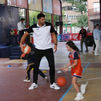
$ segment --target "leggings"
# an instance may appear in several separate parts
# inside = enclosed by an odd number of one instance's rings
[[[35,66],[34,59],[34,55],[30,55],[30,58],[27,59],[28,64],[27,62],[28,65],[26,69],[27,76],[26,77],[27,80],[30,80],[30,72],[32,69],[33,67],[33,70]],[[38,72],[38,74],[44,78],[47,76],[39,69]]]

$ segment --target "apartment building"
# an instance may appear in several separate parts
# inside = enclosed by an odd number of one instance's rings
[[[92,31],[94,27],[94,25],[99,24],[100,24],[100,0],[88,0],[87,5],[88,3],[88,26],[91,32],[92,32]]]
[[[66,24],[73,23],[77,22],[77,17],[82,14],[79,12],[77,12],[77,8],[72,6],[72,4],[67,2],[63,2],[62,4],[62,8],[64,11],[64,20],[63,18],[64,22],[68,23]]]
[[[72,23],[76,23],[77,22],[77,18],[82,14],[79,12],[77,12],[77,8],[72,5],[72,3],[69,3],[65,1],[63,1],[62,3],[63,15],[64,13],[63,17],[64,27],[64,30],[65,28],[67,33],[68,32],[72,32],[70,31],[71,29],[70,30],[69,27],[68,26],[72,25]],[[68,27],[68,28],[66,29],[65,26],[66,27]],[[68,29],[69,31],[67,31],[67,29]]]

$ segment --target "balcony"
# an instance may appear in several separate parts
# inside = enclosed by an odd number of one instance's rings
[[[90,20],[96,20],[100,19],[100,8],[94,8],[92,9],[88,9],[88,15]]]

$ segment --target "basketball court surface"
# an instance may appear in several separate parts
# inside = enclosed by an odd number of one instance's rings
[[[28,87],[32,84],[32,80],[30,83],[26,83],[22,81],[25,79],[26,72],[25,68],[26,70],[27,63],[26,65],[26,60],[10,60],[7,58],[0,58],[0,101],[74,101],[74,97],[76,96],[76,92],[72,86],[71,83],[71,77],[72,79],[70,72],[62,73],[59,74],[57,73],[58,69],[62,67],[68,63],[68,53],[65,47],[65,43],[64,42],[60,42],[58,46],[58,49],[56,53],[55,54],[56,73],[56,78],[62,76],[63,76],[67,79],[67,83],[66,86],[60,88],[62,89],[58,90],[54,90],[49,87],[50,84],[46,80],[39,76],[38,84],[38,88],[30,91],[29,92]],[[80,101],[101,101],[101,79],[101,56],[94,56],[92,52],[91,53],[92,48],[90,46],[89,51],[89,53],[85,53],[85,52],[81,54],[81,57],[83,69],[83,74],[82,79],[80,79],[77,81],[81,83],[79,84],[85,83],[87,80],[88,82],[87,90],[84,96],[85,98],[82,100]],[[45,70],[48,77],[49,80],[48,69],[49,71],[48,64],[45,58],[43,58],[40,65],[40,69]],[[76,45],[80,48],[79,46],[79,42],[76,42]],[[32,79],[32,71],[31,73],[31,81]]]

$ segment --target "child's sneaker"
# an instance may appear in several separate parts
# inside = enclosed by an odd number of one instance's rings
[[[83,93],[77,93],[77,94],[74,100],[78,100],[77,101],[84,99],[83,95],[81,94]]]
[[[29,80],[25,79],[24,82],[31,82],[31,80]]]
[[[27,89],[32,90],[33,90],[33,89],[38,87],[39,86],[35,83],[31,83],[33,84]]]
[[[59,90],[61,88],[55,83],[54,83],[50,85],[50,88],[52,88],[56,90]]]
[[[87,85],[88,85],[88,82],[84,83],[86,84],[81,84],[81,85],[80,89],[82,94],[85,94]]]

